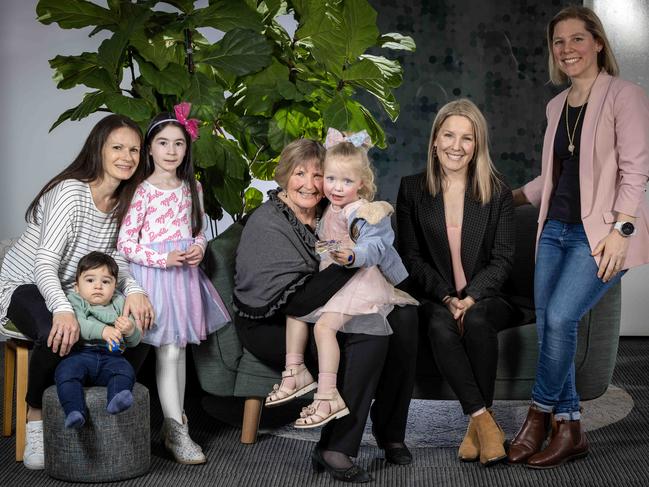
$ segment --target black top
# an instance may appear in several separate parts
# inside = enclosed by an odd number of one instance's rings
[[[574,133],[573,143],[575,147],[572,155],[569,150],[569,140],[566,125],[566,116],[565,105],[556,131],[554,145],[555,171],[558,171],[558,179],[555,178],[555,187],[551,199],[547,218],[561,221],[565,223],[581,223],[579,172],[580,138],[587,107],[587,103],[580,107],[572,107],[568,105],[568,119],[570,134]],[[581,117],[579,115],[581,109]]]

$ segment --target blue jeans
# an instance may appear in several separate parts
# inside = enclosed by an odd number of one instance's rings
[[[582,224],[569,224],[554,220],[547,220],[540,238],[537,251],[534,288],[535,292],[536,319],[539,349],[539,356],[532,396],[533,403],[540,409],[547,412],[554,411],[555,415],[568,419],[579,419],[579,397],[576,390],[574,361],[576,353],[578,329],[581,318],[594,306],[610,287],[618,282],[623,273],[618,273],[606,283],[597,277],[598,266],[593,256]]]
[[[84,385],[107,386],[107,405],[116,394],[124,390],[132,391],[135,380],[135,374],[132,367],[119,351],[111,352],[104,346],[96,346],[86,346],[74,351],[67,357],[60,362],[55,371],[55,379],[59,400],[67,416],[71,411],[78,411],[87,416],[83,390]]]

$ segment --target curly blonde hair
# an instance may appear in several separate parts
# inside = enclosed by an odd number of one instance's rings
[[[358,192],[360,197],[372,202],[377,191],[374,171],[366,150],[362,147],[356,147],[350,142],[345,141],[337,144],[327,149],[324,162],[324,169],[326,170],[327,163],[334,159],[344,159],[345,161],[355,165],[355,169],[360,177],[362,185]]]

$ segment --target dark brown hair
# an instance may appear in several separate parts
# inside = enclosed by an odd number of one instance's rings
[[[191,143],[191,137],[182,124],[176,120],[176,116],[170,112],[162,112],[152,119],[147,130],[144,142],[143,153],[145,157],[145,161],[138,170],[134,178],[139,184],[152,174],[155,168],[152,156],[150,154],[151,144],[156,135],[166,127],[172,125],[180,128],[184,136],[186,147],[185,155],[182,162],[176,169],[176,174],[179,179],[187,183],[190,189],[192,205],[191,217],[192,231],[192,236],[196,236],[201,231],[203,224],[195,174],[192,160]]]
[[[85,141],[81,150],[72,163],[57,175],[52,178],[40,191],[28,207],[25,214],[25,219],[28,223],[36,221],[38,204],[42,197],[55,186],[64,180],[73,179],[88,183],[99,180],[103,177],[103,163],[102,150],[108,138],[112,132],[120,128],[130,128],[136,133],[142,143],[142,135],[139,126],[129,118],[121,115],[111,114],[98,122],[93,128]],[[137,185],[135,178],[131,176],[129,180],[122,181],[113,195],[118,202],[112,213],[112,218],[120,224],[126,214]]]
[[[111,276],[117,281],[118,277],[119,269],[118,265],[112,257],[102,252],[97,251],[93,251],[81,258],[79,261],[76,272],[76,281],[78,282],[82,273],[90,270],[97,269],[104,266],[107,268]]]

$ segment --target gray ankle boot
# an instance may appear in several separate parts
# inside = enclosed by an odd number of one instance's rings
[[[201,464],[206,462],[206,458],[200,446],[193,442],[189,436],[187,423],[181,424],[170,418],[164,418],[163,427],[164,446],[168,449],[178,463],[187,464]]]

